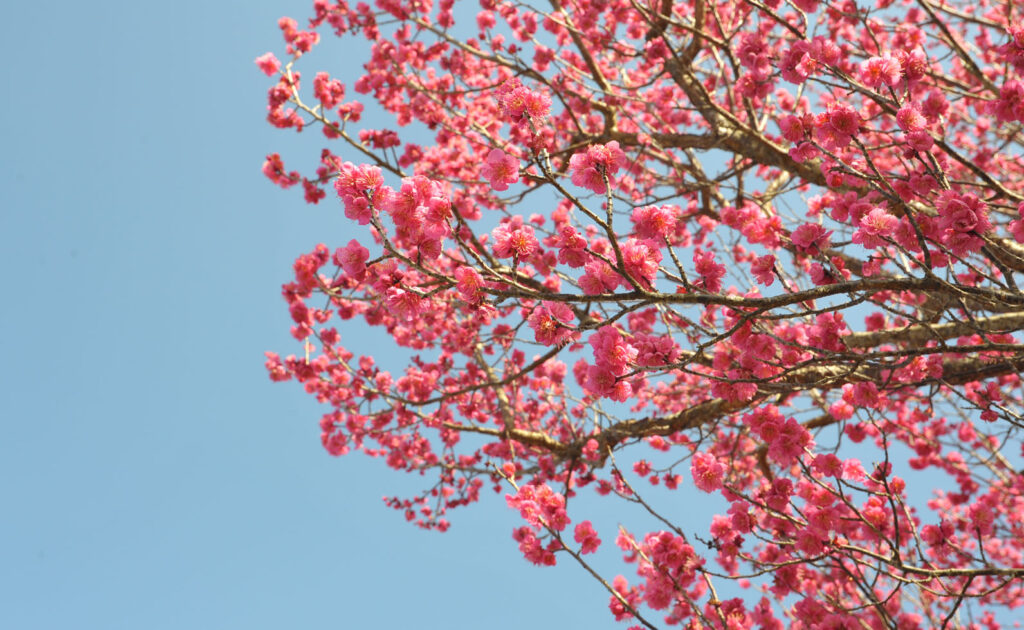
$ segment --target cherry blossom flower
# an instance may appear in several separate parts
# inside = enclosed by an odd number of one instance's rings
[[[637,236],[648,239],[661,238],[666,238],[674,233],[680,213],[678,207],[664,205],[662,206],[642,206],[634,209],[631,217]]]
[[[860,64],[860,71],[859,78],[866,86],[874,88],[884,85],[895,88],[899,83],[902,75],[902,67],[898,59],[894,57],[889,53],[885,53],[881,56],[872,57]]]
[[[585,152],[574,154],[570,159],[569,168],[572,174],[572,181],[575,185],[587,188],[598,194],[605,194],[606,186],[614,186],[614,174],[625,164],[625,154],[620,150],[618,141],[613,141],[603,145],[591,145]]]
[[[710,454],[702,451],[694,453],[691,462],[691,472],[696,486],[701,490],[709,493],[721,489],[726,471],[725,466],[719,462],[717,458]]]
[[[574,530],[574,540],[581,545],[581,554],[587,554],[596,552],[600,545],[601,541],[593,527],[591,521],[586,520],[577,524]]]
[[[752,262],[751,267],[751,272],[759,283],[770,287],[775,278],[775,259],[774,255],[769,254],[764,256],[759,257]]]
[[[824,249],[829,247],[832,231],[826,230],[820,225],[811,223],[804,223],[791,233],[791,237],[793,244],[802,252],[812,255],[817,255]]]
[[[494,239],[494,253],[501,258],[514,257],[518,259],[523,259],[529,257],[538,250],[539,244],[532,227],[525,225],[514,227],[504,224],[495,228],[492,232]]]
[[[534,309],[528,319],[530,326],[534,329],[536,341],[546,346],[559,345],[574,337],[574,330],[570,323],[576,318],[571,308],[565,304],[557,302],[544,302]]]
[[[519,181],[519,162],[517,158],[498,149],[491,149],[481,169],[482,176],[487,179],[494,190],[503,191],[508,189],[509,184]]]
[[[383,178],[378,167],[363,165],[357,165],[347,162],[342,165],[339,173],[334,183],[335,188],[345,207],[345,217],[355,220],[361,225],[369,224],[372,214],[372,210],[381,206],[385,198]]]
[[[891,235],[899,223],[899,219],[880,207],[875,207],[860,220],[860,228],[852,235],[852,242],[859,244],[870,249],[882,246],[884,242],[883,238]]]
[[[334,262],[345,270],[346,274],[357,280],[362,280],[366,275],[366,262],[369,257],[369,251],[365,248],[361,246],[357,240],[352,239],[346,247],[337,249],[334,255]]]
[[[927,119],[921,111],[920,106],[915,103],[907,103],[898,110],[896,117],[898,123],[901,129],[908,132],[918,131],[924,128],[927,124]]]
[[[707,291],[713,293],[718,293],[722,288],[722,284],[721,280],[726,272],[725,266],[715,262],[715,257],[712,252],[697,250],[694,254],[693,259],[696,271],[700,277],[697,285]]]
[[[961,195],[953,191],[943,191],[936,205],[939,215],[939,223],[942,227],[956,232],[984,234],[991,229],[986,204],[972,193]]]
[[[256,58],[255,62],[264,73],[268,76],[272,76],[278,72],[281,66],[280,62],[274,54],[270,52],[268,52]]]
[[[550,98],[544,93],[531,90],[523,86],[516,80],[510,80],[503,84],[498,91],[499,99],[506,116],[514,123],[529,121],[536,125],[542,122],[549,114],[551,103]]]

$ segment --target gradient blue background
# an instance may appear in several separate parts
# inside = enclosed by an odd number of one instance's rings
[[[322,241],[336,247],[354,237],[335,203],[307,206],[298,192],[277,190],[259,173],[265,154],[281,150],[291,168],[312,166],[324,141],[317,130],[299,135],[274,129],[264,122],[267,79],[252,62],[263,51],[284,52],[275,20],[285,14],[305,22],[311,1],[262,0],[255,2],[71,2],[6,4],[0,44],[6,65],[0,116],[0,222],[3,292],[0,379],[0,629],[281,628],[436,628],[613,627],[602,588],[570,564],[547,570],[525,564],[509,535],[519,518],[492,493],[477,507],[454,514],[449,534],[422,533],[381,503],[381,495],[414,491],[419,483],[362,456],[331,459],[318,444],[318,407],[298,386],[270,383],[263,368],[263,350],[294,351],[287,312],[279,291],[296,256]],[[352,63],[335,50],[312,59],[305,72]]]

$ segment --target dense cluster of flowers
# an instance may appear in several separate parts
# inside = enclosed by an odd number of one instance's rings
[[[432,481],[421,495],[386,502],[420,527],[447,530],[450,510],[476,502],[486,486],[502,493],[524,521],[512,534],[527,561],[547,566],[570,559],[598,575],[592,555],[618,554],[629,571],[602,579],[613,617],[638,627],[771,628],[994,628],[1024,605],[1024,313],[1024,26],[1024,8],[1006,0],[934,3],[696,0],[668,3],[586,0],[545,7],[486,0],[472,11],[450,2],[316,0],[307,30],[282,17],[283,55],[261,54],[255,64],[270,78],[266,120],[280,129],[320,128],[325,142],[313,175],[287,169],[280,153],[267,155],[262,171],[278,187],[300,186],[310,204],[332,197],[354,231],[333,252],[324,244],[299,257],[283,292],[299,354],[267,353],[266,368],[273,381],[295,380],[327,407],[319,427],[324,448],[333,455],[361,452]],[[366,59],[303,83],[300,73],[325,33],[365,40]],[[624,508],[618,531],[587,511],[583,493],[643,509],[635,520]],[[379,327],[408,358],[368,344],[342,330]],[[674,509],[703,499],[718,500],[716,513]],[[395,122],[365,126],[367,107]]]

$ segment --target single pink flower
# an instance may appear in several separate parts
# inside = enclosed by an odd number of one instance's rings
[[[366,274],[366,262],[369,257],[369,251],[365,248],[361,246],[357,240],[352,239],[346,247],[336,249],[334,256],[334,260],[337,265],[342,267],[349,276],[357,280],[362,280]]]
[[[638,207],[633,210],[631,218],[635,226],[636,234],[642,238],[655,239],[667,237],[674,233],[680,212],[678,207],[665,205],[667,206],[646,206]]]
[[[898,59],[889,53],[885,53],[881,56],[873,57],[863,62],[860,67],[860,81],[870,87],[876,88],[882,84],[893,87],[899,84],[902,74],[902,67]]]
[[[459,298],[469,304],[478,304],[482,302],[485,294],[483,293],[484,283],[483,279],[480,275],[474,268],[467,266],[457,267],[454,273],[457,282],[456,287],[459,293]]]
[[[626,242],[621,244],[620,248],[626,273],[637,283],[645,289],[652,289],[662,256],[660,249],[654,246],[652,241],[645,242],[630,238]]]
[[[489,180],[491,187],[497,191],[504,191],[508,189],[509,184],[519,181],[519,159],[499,149],[493,149],[489,152],[481,170],[483,177]]]
[[[988,232],[991,228],[991,224],[988,218],[987,204],[972,193],[961,195],[953,191],[943,191],[936,205],[939,215],[939,223],[941,227],[960,233],[973,233],[982,234]]]
[[[883,238],[891,236],[899,223],[899,219],[880,207],[875,207],[860,219],[860,228],[852,235],[852,242],[870,249],[882,246],[884,242]]]
[[[840,103],[829,106],[827,116],[828,124],[838,133],[847,136],[855,136],[858,132],[861,120],[857,111],[848,105]]]
[[[755,259],[751,264],[751,272],[759,283],[769,287],[774,282],[775,276],[774,270],[775,264],[775,259],[774,255],[769,254]]]
[[[705,452],[695,452],[691,461],[691,473],[697,488],[705,492],[710,493],[722,488],[726,470],[726,468],[715,456]]]
[[[909,132],[916,131],[923,129],[927,124],[927,119],[921,111],[920,106],[915,103],[907,103],[899,109],[896,115],[897,122],[902,130]]]

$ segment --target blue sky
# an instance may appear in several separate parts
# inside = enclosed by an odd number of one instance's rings
[[[318,443],[318,406],[294,384],[272,385],[262,368],[263,351],[292,349],[287,311],[278,293],[295,257],[322,240],[335,247],[354,237],[335,203],[307,206],[299,194],[277,190],[259,172],[265,154],[280,150],[296,167],[315,161],[323,140],[316,132],[300,136],[272,129],[263,121],[267,80],[251,61],[261,52],[283,49],[275,22],[283,14],[305,19],[312,2],[262,0],[257,2],[93,3],[13,3],[6,7],[0,46],[8,63],[0,122],[0,235],[4,288],[0,412],[0,628],[54,628],[433,628],[612,627],[605,594],[575,566],[541,569],[525,564],[509,535],[518,518],[493,494],[480,506],[454,514],[454,529],[445,535],[418,531],[381,503],[381,496],[415,488],[415,480],[386,470],[382,462],[359,457],[329,458]]]

